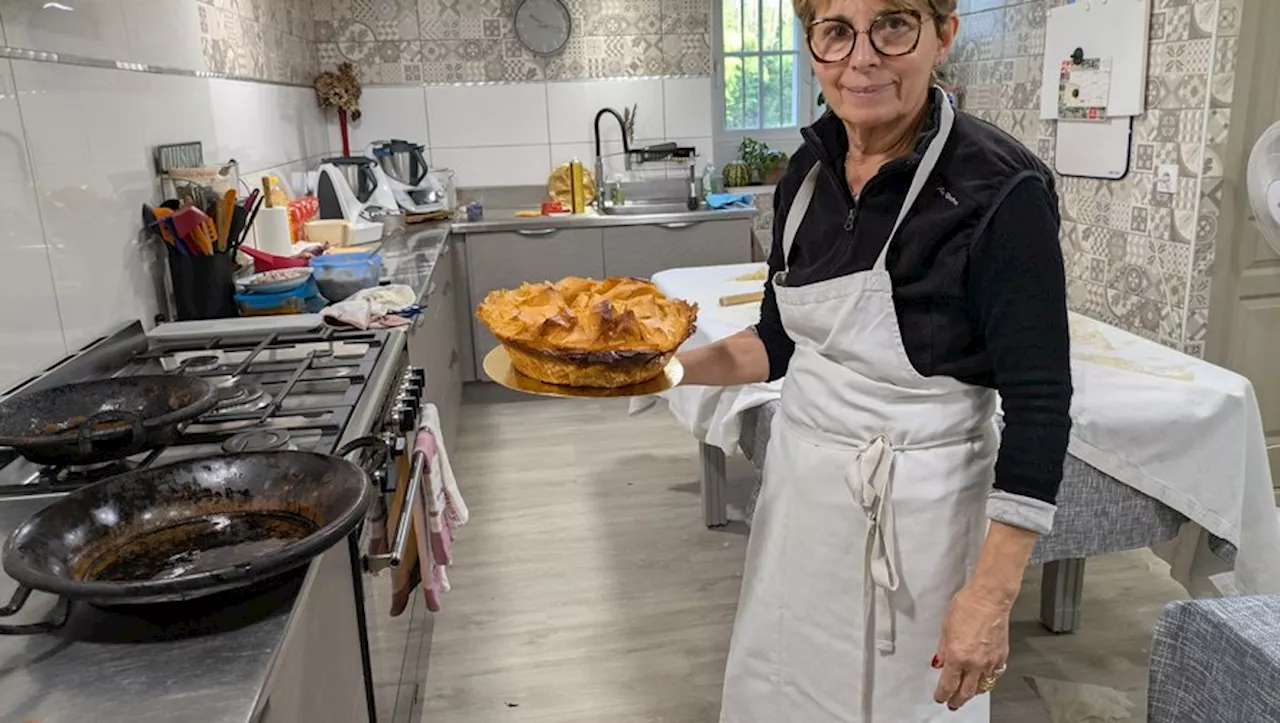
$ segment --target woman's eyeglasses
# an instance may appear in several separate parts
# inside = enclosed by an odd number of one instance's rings
[[[879,15],[865,33],[875,51],[881,56],[892,57],[906,55],[914,51],[918,45],[922,28],[922,19],[919,13],[908,10]],[[844,19],[818,19],[809,26],[807,35],[809,48],[814,58],[823,63],[834,63],[843,62],[852,55],[860,32]]]

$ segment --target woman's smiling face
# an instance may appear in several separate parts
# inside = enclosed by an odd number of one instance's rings
[[[813,68],[829,107],[846,123],[859,128],[870,128],[894,123],[921,111],[932,83],[933,71],[946,58],[959,23],[954,15],[940,19],[933,16],[928,0],[828,0],[819,4],[815,19],[806,29]],[[871,32],[875,33],[878,53],[871,40]]]

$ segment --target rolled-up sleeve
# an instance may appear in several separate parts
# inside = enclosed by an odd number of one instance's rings
[[[785,376],[789,362],[794,352],[795,346],[782,324],[773,283],[774,276],[785,267],[785,262],[781,239],[785,222],[785,211],[782,203],[784,183],[779,183],[774,195],[773,236],[768,262],[768,277],[765,281],[760,320],[754,329],[764,345],[769,361],[769,381],[774,381]]]
[[[1045,534],[1051,530],[1071,425],[1069,413],[1073,389],[1070,368],[1070,347],[1064,263],[1059,240],[1060,222],[1056,197],[1040,175],[1029,173],[1016,178],[971,249],[969,295],[994,371],[994,386],[1001,396],[1004,418],[1003,434],[995,468],[994,489],[988,500],[988,518]]]

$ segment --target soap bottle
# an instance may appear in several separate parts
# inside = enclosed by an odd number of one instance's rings
[[[717,187],[718,181],[715,167],[709,163],[704,169],[702,176],[702,190],[704,200],[707,196],[721,192]]]

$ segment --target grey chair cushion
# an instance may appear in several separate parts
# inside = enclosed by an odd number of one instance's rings
[[[1148,723],[1275,723],[1280,720],[1280,597],[1268,596],[1179,601],[1168,604],[1157,622],[1151,653],[1148,695]]]

